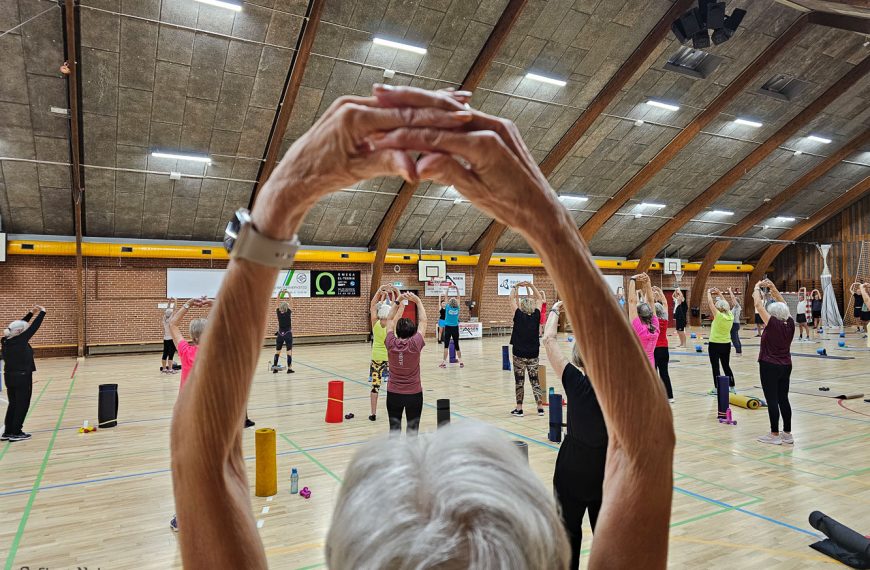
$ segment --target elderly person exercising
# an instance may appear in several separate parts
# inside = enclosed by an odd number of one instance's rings
[[[795,331],[795,323],[790,314],[789,308],[784,299],[771,281],[765,279],[754,286],[753,297],[755,305],[765,324],[758,358],[761,384],[767,403],[771,429],[770,433],[757,438],[759,442],[777,445],[795,443],[791,433],[791,423],[792,413],[788,397],[792,363],[790,349]],[[769,288],[770,293],[775,301],[766,306],[760,288],[763,286]],[[783,432],[779,431],[780,413],[783,421]]]
[[[365,179],[396,174],[412,182],[423,178],[454,186],[478,208],[521,233],[542,258],[576,328],[577,343],[609,429],[609,442],[604,491],[589,568],[644,566],[657,569],[666,568],[675,440],[671,413],[659,381],[603,279],[569,212],[562,206],[511,122],[465,108],[470,93],[429,92],[411,87],[376,86],[372,97],[340,97],[288,151],[259,193],[250,216],[240,211],[227,234],[233,253],[205,334],[193,379],[180,396],[172,428],[173,485],[179,517],[182,560],[187,568],[237,567],[251,569],[267,568],[266,555],[253,518],[239,429],[228,418],[242,419],[264,333],[266,309],[279,268],[290,263],[298,243],[293,239],[307,213],[322,197]],[[326,565],[331,568],[390,567],[462,567],[565,568],[571,553],[553,501],[538,494],[531,471],[502,440],[490,441],[470,427],[457,425],[428,436],[380,443],[358,454],[347,469],[326,543]],[[386,518],[367,501],[365,509],[352,509],[355,498],[374,491],[393,514]],[[268,245],[274,256],[262,256],[253,243]],[[429,450],[440,449],[439,461],[428,461]],[[457,468],[443,467],[448,458]]]
[[[544,416],[544,398],[539,380],[539,359],[540,341],[538,332],[544,300],[543,293],[531,283],[526,281],[515,284],[511,289],[510,294],[511,308],[514,312],[513,319],[513,327],[510,342],[513,348],[513,364],[515,383],[516,406],[510,413],[516,416],[524,416],[523,408],[525,376],[527,371],[539,415]],[[532,294],[520,297],[518,293],[519,287],[524,287]]]

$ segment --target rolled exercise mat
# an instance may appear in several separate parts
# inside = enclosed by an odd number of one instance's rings
[[[119,407],[118,390],[118,384],[99,384],[98,403],[98,428],[109,428],[117,426],[117,416]]]
[[[511,371],[510,346],[502,346],[502,370]]]
[[[549,414],[550,424],[548,439],[553,442],[561,442],[562,430],[562,398],[561,394],[553,394],[549,396]]]
[[[547,383],[546,366],[542,365],[539,365],[538,370],[538,377],[541,390],[541,400],[540,405],[542,406],[544,402],[548,401],[547,390]]]
[[[439,399],[436,401],[437,419],[437,424],[439,428],[450,424],[450,399]]]
[[[759,399],[754,397],[729,393],[729,403],[742,408],[755,410],[762,407],[762,401]]]
[[[718,403],[718,419],[725,419],[726,417],[729,406],[729,387],[730,379],[726,376],[718,376],[716,380],[716,384]]]
[[[328,382],[328,400],[325,421],[328,423],[341,423],[343,420],[343,381],[334,380]]]
[[[458,361],[456,357],[455,345],[453,339],[451,339],[449,343],[449,362],[452,363],[457,363]]]
[[[522,453],[527,463],[529,459],[528,450],[528,445],[525,441],[519,440],[512,440],[517,449]]]
[[[259,497],[269,497],[277,494],[277,467],[276,434],[275,430],[271,428],[260,428],[255,431],[256,472],[255,495]]]
[[[813,511],[809,516],[809,522],[811,526],[825,534],[829,538],[810,545],[810,547],[839,561],[854,568],[870,568],[870,540],[828,516],[818,511]]]

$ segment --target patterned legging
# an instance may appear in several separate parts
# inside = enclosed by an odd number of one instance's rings
[[[523,403],[524,395],[525,372],[528,371],[529,380],[532,386],[534,397],[538,407],[542,406],[542,392],[538,377],[539,358],[526,358],[513,356],[513,365],[515,380],[516,401],[519,406]]]

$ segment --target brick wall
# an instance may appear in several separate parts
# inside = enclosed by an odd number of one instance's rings
[[[155,342],[162,340],[161,312],[156,305],[166,301],[166,268],[225,268],[225,261],[85,258],[86,339],[88,344]],[[43,327],[35,338],[34,345],[74,345],[76,341],[75,305],[75,259],[70,257],[9,256],[0,266],[0,322],[5,324],[24,315],[34,304],[43,304],[49,312]],[[298,263],[297,269],[356,270],[361,271],[361,298],[293,299],[294,331],[297,335],[364,333],[368,331],[368,295],[371,275],[370,266],[366,264]],[[535,284],[545,291],[549,303],[556,297],[553,282],[542,268],[503,268],[493,267],[488,274],[482,302],[481,322],[508,321],[512,318],[508,298],[497,296],[498,272],[533,273]],[[417,289],[422,299],[432,325],[438,317],[437,297],[424,297],[424,284],[417,282],[416,265],[400,265],[398,273],[388,264],[382,283],[402,282],[404,289]],[[713,273],[708,285],[723,287],[745,287],[746,275]],[[465,273],[467,299],[472,291],[474,267],[470,266],[450,266],[450,272]],[[653,281],[665,289],[672,288],[674,278],[653,272]],[[270,310],[267,332],[274,331],[277,325],[274,312]],[[681,280],[684,289],[691,286],[694,274],[686,273]],[[461,318],[468,319],[468,309],[463,304]],[[607,271],[612,274],[623,274],[627,281],[630,272]],[[191,311],[191,317],[202,316],[201,312]]]

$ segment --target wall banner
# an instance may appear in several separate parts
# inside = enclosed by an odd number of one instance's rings
[[[498,273],[498,296],[509,296],[512,287],[517,283],[525,281],[532,283],[534,282],[534,275],[530,274],[514,274]]]

